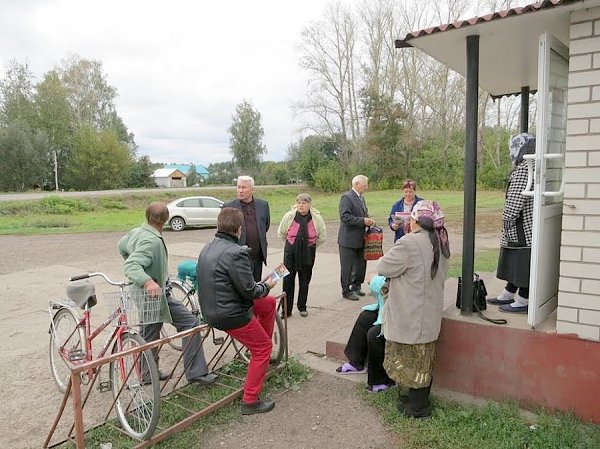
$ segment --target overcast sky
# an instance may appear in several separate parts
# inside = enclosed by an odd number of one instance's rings
[[[293,115],[290,105],[304,95],[307,75],[298,68],[298,47],[302,28],[321,17],[329,0],[226,0],[220,1],[198,0],[2,0],[0,18],[0,69],[3,73],[11,58],[21,62],[29,61],[36,82],[68,55],[77,54],[83,58],[101,60],[109,84],[118,89],[117,109],[130,131],[134,132],[140,154],[149,155],[153,161],[207,164],[231,160],[228,129],[236,106],[244,99],[250,100],[261,114],[267,149],[266,160],[284,160],[289,143],[298,138],[297,131],[301,124]]]

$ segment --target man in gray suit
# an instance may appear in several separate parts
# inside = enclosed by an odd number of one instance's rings
[[[368,188],[368,178],[363,175],[356,175],[352,181],[352,188],[341,196],[339,205],[340,225],[338,235],[338,239],[341,273],[341,284],[343,297],[350,300],[357,300],[366,294],[360,288],[365,279],[366,263],[364,256],[364,238],[365,228],[372,226],[376,223],[368,215],[368,209],[363,194]]]
[[[267,241],[266,234],[270,226],[270,213],[268,201],[252,197],[255,183],[253,178],[249,176],[239,176],[237,180],[237,199],[224,204],[223,207],[232,207],[241,210],[244,216],[244,222],[239,240],[239,245],[248,245],[252,266],[254,278],[256,282],[261,282],[263,262],[266,265],[267,257]]]

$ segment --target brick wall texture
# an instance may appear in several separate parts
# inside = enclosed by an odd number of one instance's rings
[[[581,338],[600,341],[600,7],[578,10],[571,15],[567,137],[565,165],[565,189],[563,213],[562,239],[557,319],[557,333],[575,333]]]

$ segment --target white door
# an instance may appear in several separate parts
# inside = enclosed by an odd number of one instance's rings
[[[557,307],[562,217],[564,158],[566,146],[567,93],[568,79],[568,48],[547,32],[539,38],[538,75],[538,112],[536,124],[536,139],[533,228],[528,323],[533,329],[544,321]]]

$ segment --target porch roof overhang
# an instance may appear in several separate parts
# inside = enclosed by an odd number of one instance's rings
[[[565,44],[569,45],[570,12],[579,9],[600,6],[600,0],[546,0],[534,4],[417,31],[410,33],[403,38],[395,41],[396,48],[415,47],[462,75],[466,77],[466,36],[479,34],[479,86],[496,98],[506,95],[519,94],[522,86],[529,86],[530,90],[537,90],[538,39],[546,30]]]

